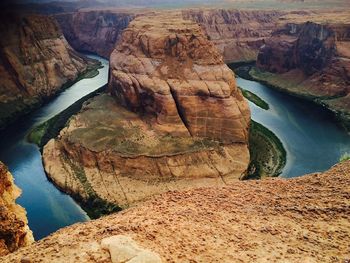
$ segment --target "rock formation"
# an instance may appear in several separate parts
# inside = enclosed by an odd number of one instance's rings
[[[2,128],[7,124],[39,104],[45,99],[53,95],[59,91],[63,85],[73,81],[83,72],[96,63],[84,57],[73,50],[66,41],[54,19],[46,16],[34,15],[22,15],[11,13],[2,13],[0,20],[0,30],[1,34],[0,45],[0,75],[1,79],[0,86],[0,128]]]
[[[271,38],[267,39],[265,44],[261,49],[258,56],[257,65],[259,69],[276,74],[272,75],[256,72],[253,76],[293,93],[314,99],[326,105],[332,110],[340,113],[350,120],[350,54],[348,50],[350,38],[350,24],[328,24],[308,22],[299,24],[289,23],[274,32]]]
[[[180,14],[142,15],[131,22],[111,56],[110,67],[109,95],[104,94],[87,102],[79,114],[73,117],[57,139],[51,141],[44,147],[43,156],[45,167],[49,177],[63,190],[87,199],[95,196],[124,207],[171,189],[187,189],[200,186],[213,185],[223,185],[243,176],[249,162],[248,141],[248,132],[250,117],[248,105],[235,83],[233,72],[224,64],[221,56],[213,44],[209,42],[199,26],[191,21],[182,19]]]
[[[59,24],[67,40],[74,49],[81,51],[86,51],[95,53],[108,59],[121,35],[122,31],[126,28],[137,12],[128,12],[124,10],[112,10],[89,10],[70,13],[57,14],[55,17]]]
[[[187,9],[182,11],[182,15],[184,19],[191,20],[199,24],[216,46],[224,57],[225,62],[231,62],[255,60],[259,49],[262,44],[265,37],[269,37],[278,19],[285,12],[271,11],[247,11],[216,9]],[[102,10],[82,10],[77,12],[61,14],[56,14],[55,17],[59,23],[65,36],[70,44],[77,50],[81,50],[93,52],[108,58],[120,37],[122,32],[135,17],[153,11],[132,10],[114,9],[113,8]],[[166,12],[173,13],[173,11],[163,11]]]
[[[270,36],[278,20],[286,12],[274,11],[264,11],[260,10],[252,11],[216,9],[194,9],[192,10],[185,10],[182,12],[185,19],[190,19],[200,24],[210,38],[211,41],[215,44],[222,54],[226,63],[233,62],[253,61],[256,59],[259,49],[264,43],[264,39]]]
[[[349,251],[350,227],[349,217],[350,213],[350,160],[337,165],[325,173],[318,173],[291,179],[278,178],[254,181],[239,181],[223,187],[215,187],[201,188],[184,192],[175,191],[166,193],[134,208],[96,220],[81,224],[77,224],[63,229],[29,247],[4,257],[3,262],[18,262],[22,259],[32,262],[61,262],[111,262],[110,254],[104,250],[106,240],[117,239],[118,242],[112,242],[116,249],[122,250],[126,245],[119,245],[121,239],[135,242],[144,249],[159,254],[163,262],[335,262],[346,262],[350,257]]]
[[[3,256],[16,250],[21,247],[28,245],[34,241],[32,233],[28,227],[27,223],[26,212],[22,207],[15,203],[15,201],[21,193],[21,190],[14,184],[12,175],[9,172],[4,164],[0,161],[0,256]]]

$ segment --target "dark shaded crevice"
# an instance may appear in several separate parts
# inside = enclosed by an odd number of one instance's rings
[[[176,92],[169,86],[170,87],[170,91],[173,99],[175,103],[175,105],[177,109],[178,114],[181,120],[191,136],[192,138],[193,136],[189,128],[189,125],[186,119],[185,114],[181,108],[181,106],[177,98]]]

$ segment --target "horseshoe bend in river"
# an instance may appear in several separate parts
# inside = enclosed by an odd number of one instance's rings
[[[99,70],[99,74],[93,78],[80,80],[60,94],[48,104],[33,112],[23,121],[17,123],[1,133],[0,142],[0,159],[7,165],[14,176],[16,184],[22,189],[22,195],[17,202],[26,209],[30,228],[33,232],[36,240],[44,237],[60,228],[78,222],[89,220],[87,215],[71,197],[59,191],[46,177],[42,163],[41,154],[37,146],[26,141],[26,135],[34,127],[65,109],[76,101],[107,83],[108,77],[108,61],[100,57],[89,55],[91,57],[99,60],[104,67]],[[282,142],[287,152],[287,162],[281,177],[294,177],[313,172],[324,171],[339,161],[341,155],[350,151],[350,135],[343,129],[337,125],[333,119],[332,114],[318,106],[290,96],[271,89],[255,81],[250,81],[237,77],[237,84],[243,88],[253,92],[269,104],[270,109],[266,111],[249,102],[252,114],[252,119],[264,125],[277,135]]]

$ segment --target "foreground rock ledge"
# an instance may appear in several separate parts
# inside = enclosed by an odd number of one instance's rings
[[[0,256],[5,255],[14,251],[21,247],[26,246],[33,242],[34,240],[32,233],[27,224],[28,223],[26,215],[26,212],[24,208],[15,203],[15,200],[21,195],[21,191],[14,183],[12,176],[5,165],[0,161]]]
[[[224,185],[243,176],[249,163],[248,134],[250,115],[248,104],[237,87],[233,73],[224,63],[216,48],[207,38],[198,24],[182,19],[181,14],[174,13],[165,15],[160,14],[146,15],[135,18],[123,33],[120,42],[112,53],[110,61],[110,69],[109,94],[102,94],[87,102],[79,114],[71,118],[66,128],[62,130],[59,137],[51,141],[44,147],[43,156],[46,171],[55,184],[65,191],[88,200],[97,197],[119,206],[126,207],[155,195],[171,190],[185,190],[196,187],[215,185]]]
[[[350,257],[349,247],[350,233],[350,160],[337,165],[325,173],[308,175],[292,179],[269,179],[257,181],[238,181],[228,186],[222,187],[201,188],[185,192],[169,192],[128,210],[93,221],[74,225],[60,230],[54,234],[30,246],[3,258],[3,262],[19,262],[22,258],[37,262],[110,262],[109,252],[101,248],[101,240],[117,235],[129,236],[142,248],[153,252],[161,256],[163,262],[343,262]]]

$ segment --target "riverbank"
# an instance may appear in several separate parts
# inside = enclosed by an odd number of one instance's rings
[[[95,60],[95,62],[87,65],[86,71],[80,73],[74,80],[68,81],[61,86],[55,93],[47,97],[41,98],[38,97],[26,98],[21,99],[21,98],[16,99],[16,101],[11,101],[8,103],[1,103],[0,112],[0,130],[3,130],[10,125],[22,117],[24,117],[42,106],[50,101],[64,91],[79,81],[83,79],[96,77],[99,73],[99,69],[103,67],[99,61]]]
[[[49,140],[58,136],[60,131],[64,128],[68,120],[74,115],[80,111],[84,103],[88,100],[98,95],[106,90],[107,86],[108,85],[104,85],[93,92],[85,96],[78,100],[66,109],[61,112],[50,119],[39,125],[35,127],[30,132],[27,136],[27,141],[34,143],[39,146],[39,147],[42,152],[43,147]],[[76,200],[82,208],[88,215],[90,218],[95,219],[107,214],[113,213],[121,210],[121,208],[100,198],[95,194],[91,193],[88,199],[85,200],[78,195],[74,195],[74,193],[70,193],[74,200]],[[82,183],[86,184],[86,179],[83,173],[76,171],[76,173],[82,175],[78,178]],[[49,177],[47,178],[53,183],[54,183]],[[56,185],[57,188],[61,190],[59,186]],[[77,170],[79,168],[73,167]]]
[[[260,179],[266,177],[275,177],[281,174],[286,162],[287,153],[282,143],[278,137],[271,131],[267,128],[261,124],[252,120],[251,123],[249,140],[250,162],[247,174],[246,179]]]
[[[236,67],[231,67],[237,75],[245,79],[256,81],[260,82],[266,86],[295,97],[307,100],[319,105],[323,107],[332,112],[341,125],[348,131],[350,131],[350,112],[346,109],[342,109],[337,100],[341,99],[345,100],[347,98],[327,97],[318,97],[307,92],[307,88],[300,85],[301,80],[297,77],[293,78],[287,78],[273,73],[262,71],[254,66],[251,62],[250,62],[245,65]]]
[[[43,147],[50,139],[55,138],[64,127],[71,116],[79,112],[84,102],[91,98],[95,97],[97,95],[106,90],[107,86],[108,85],[104,85],[96,90],[78,100],[70,106],[61,112],[50,119],[42,123],[35,127],[28,133],[27,138],[28,141],[37,145],[38,145],[41,151]]]

